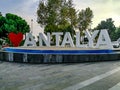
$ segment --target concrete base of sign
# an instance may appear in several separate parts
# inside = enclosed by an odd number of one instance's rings
[[[3,61],[19,62],[32,63],[76,63],[88,61],[101,61],[116,60],[120,60],[120,56],[119,49],[115,50],[96,49],[90,49],[86,48],[88,49],[74,48],[56,48],[52,47],[46,48],[45,47],[41,48],[34,48],[20,47],[18,48],[8,48],[2,51],[0,51],[0,60]],[[33,50],[40,50],[36,52],[35,51],[31,51]],[[24,51],[28,50],[27,51],[27,52]],[[19,51],[16,51],[17,50]]]

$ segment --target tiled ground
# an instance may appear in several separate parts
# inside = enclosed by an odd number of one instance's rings
[[[0,62],[0,90],[64,90],[62,89],[67,90],[68,87],[76,85],[79,83],[83,82],[97,76],[99,76],[102,74],[106,74],[106,72],[108,72],[117,68],[120,67],[120,61],[109,61],[107,62],[91,62],[87,63],[71,64],[28,64],[18,63],[4,62]],[[120,78],[120,71],[115,72],[117,73],[112,74],[105,78],[101,79],[86,86],[80,89],[81,90],[99,90],[95,88],[100,88],[100,90],[102,90],[110,89],[112,87],[116,85],[120,81],[119,76]]]

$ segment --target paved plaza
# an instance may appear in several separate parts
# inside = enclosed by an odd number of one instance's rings
[[[120,61],[108,61],[104,62],[90,62],[75,64],[30,64],[20,63],[4,62],[0,62],[0,90],[120,90]]]

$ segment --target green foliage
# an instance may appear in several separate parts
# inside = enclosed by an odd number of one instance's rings
[[[89,7],[84,10],[81,10],[78,15],[79,15],[78,22],[78,27],[80,31],[86,30],[90,25],[92,23],[93,13],[92,11]]]
[[[8,45],[8,42],[10,47],[11,43],[9,39],[4,37],[5,38],[0,38],[0,46],[2,46],[6,45],[4,46]]]
[[[117,27],[114,34],[113,35],[114,40],[116,40],[120,38],[120,27]]]
[[[41,26],[43,26],[47,24],[47,19],[48,15],[47,11],[48,13],[46,5],[42,0],[39,4],[38,8],[39,6],[39,9],[37,11],[38,19],[37,17],[37,22],[40,23]]]
[[[22,32],[24,34],[27,32],[29,32],[30,28],[26,21],[20,17],[16,15],[9,13],[7,13],[5,17],[1,16],[0,17],[0,31],[1,37],[6,37],[6,33],[7,34],[10,32],[19,33],[17,32]]]
[[[61,32],[65,33],[66,32],[70,32],[72,36],[73,40],[74,38],[75,30],[73,29],[78,28],[79,28],[80,32],[81,32],[81,36],[83,36],[84,35],[83,30],[89,29],[88,28],[92,22],[93,14],[92,10],[89,7],[84,10],[80,11],[81,12],[76,11],[75,7],[74,9],[73,1],[71,0],[48,0],[44,1],[46,0],[41,0],[39,3],[38,9],[37,12],[37,17],[38,15],[37,22],[43,27],[44,27],[45,34],[47,32]],[[54,39],[53,40],[54,42]]]
[[[29,26],[25,20],[24,20],[20,17],[16,15],[8,13],[7,15],[6,13],[6,23],[4,24],[5,28],[6,31],[11,32],[16,32],[14,33],[22,32],[24,35],[27,31],[28,33],[30,29]]]
[[[51,0],[43,1],[44,0],[40,1],[37,12],[38,17],[37,20],[39,24],[45,28],[45,32],[59,32],[61,31],[66,32],[64,31],[70,32],[74,32],[74,31],[73,27],[75,27],[77,23],[76,22],[77,18],[76,11],[73,6],[72,1],[73,0]]]
[[[110,36],[111,40],[115,40],[116,36],[115,38],[115,32],[116,28],[114,24],[114,20],[113,22],[112,18],[109,18],[105,20],[100,22],[100,24],[98,24],[98,26],[94,29],[98,30],[103,29],[108,29],[108,32]]]
[[[0,16],[2,16],[2,13],[0,11]]]
[[[54,25],[48,24],[50,25],[46,25],[45,30],[45,32],[50,32],[50,33],[54,32],[59,28],[55,25]]]
[[[6,21],[6,18],[2,16],[0,16],[0,38],[3,37],[7,37],[7,33],[9,33],[5,30],[5,26],[4,25]]]
[[[85,36],[84,31],[89,28],[92,22],[93,14],[92,10],[88,7],[89,8],[84,9],[86,10],[82,9],[78,14],[78,26],[77,26],[79,30],[81,35],[80,36],[80,40],[81,42],[85,39],[81,39],[86,37]]]

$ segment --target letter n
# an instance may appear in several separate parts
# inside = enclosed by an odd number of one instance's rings
[[[39,33],[39,46],[43,46],[43,42],[44,40],[44,44],[47,46],[50,46],[50,33],[47,33],[47,37],[44,33]]]

